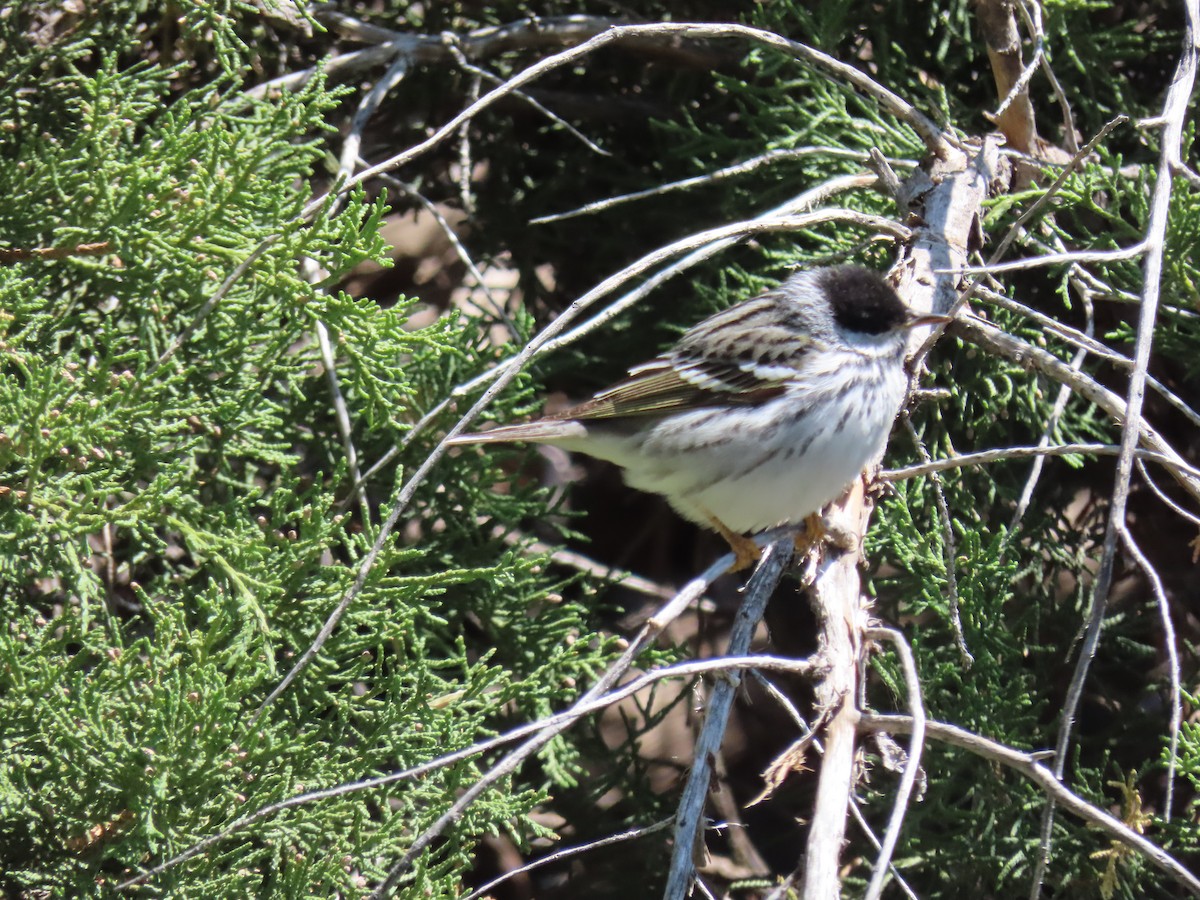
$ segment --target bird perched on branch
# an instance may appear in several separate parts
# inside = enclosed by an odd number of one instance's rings
[[[581,404],[538,420],[455,437],[449,444],[525,441],[550,444],[619,464],[630,486],[664,496],[681,516],[719,531],[737,554],[736,570],[757,560],[758,547],[743,534],[807,520],[810,536],[820,532],[820,509],[837,497],[883,447],[908,386],[904,364],[909,328],[946,322],[947,317],[911,311],[878,273],[850,265],[801,272],[770,291],[712,316],[687,331],[673,347],[655,359],[631,369],[627,377]]]

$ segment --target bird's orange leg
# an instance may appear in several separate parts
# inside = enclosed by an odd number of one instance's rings
[[[761,549],[752,539],[731,530],[714,515],[709,514],[708,519],[710,524],[728,544],[735,555],[735,560],[728,572],[737,572],[754,566],[759,560],[761,556]]]

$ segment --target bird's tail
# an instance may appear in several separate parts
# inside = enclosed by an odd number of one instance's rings
[[[485,432],[462,434],[450,439],[446,444],[453,445],[522,441],[538,443],[551,443],[585,437],[587,433],[585,428],[579,421],[545,419],[523,424],[499,427]]]

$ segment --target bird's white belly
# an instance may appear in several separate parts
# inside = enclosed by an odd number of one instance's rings
[[[903,394],[904,384],[900,377],[872,384],[861,405],[851,411],[825,406],[796,417],[794,401],[784,397],[757,409],[698,410],[669,417],[642,435],[636,450],[626,439],[615,438],[603,449],[593,440],[587,451],[625,466],[627,483],[636,488],[666,496],[676,510],[692,521],[707,525],[715,517],[731,530],[746,533],[800,521],[836,498],[884,446]]]

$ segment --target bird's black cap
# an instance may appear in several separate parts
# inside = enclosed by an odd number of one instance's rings
[[[881,334],[904,327],[908,323],[909,311],[895,291],[877,272],[859,266],[845,265],[821,270],[818,284],[826,293],[836,322],[845,329],[866,334]]]

